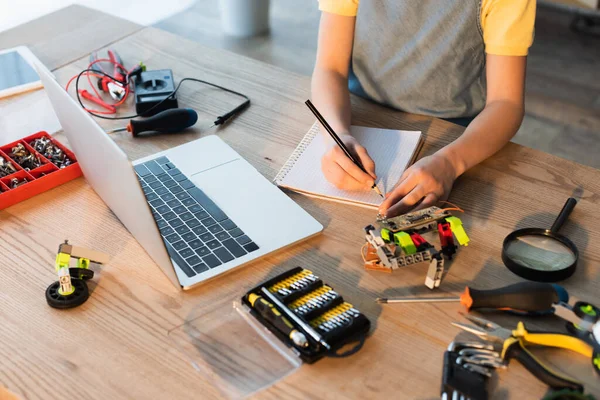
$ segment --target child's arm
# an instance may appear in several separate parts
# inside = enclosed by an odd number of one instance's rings
[[[351,161],[333,141],[325,131],[321,129],[327,140],[331,145],[322,158],[322,170],[326,178],[332,183],[339,188],[350,190],[369,190],[375,179],[375,165],[363,147],[349,133],[351,114],[348,80],[354,34],[355,17],[350,17],[322,12],[319,30],[317,57],[311,83],[312,101],[323,116],[344,142],[350,151],[360,158],[365,168],[371,174],[366,174]]]
[[[485,108],[470,124],[460,138],[440,150],[431,156],[423,158],[405,171],[396,187],[381,205],[379,211],[383,215],[393,216],[408,212],[423,198],[417,209],[428,207],[440,200],[445,200],[449,194],[455,179],[467,170],[486,159],[501,149],[516,133],[522,121],[524,113],[524,90],[526,63],[526,56],[504,56],[488,54],[486,59],[487,95]]]

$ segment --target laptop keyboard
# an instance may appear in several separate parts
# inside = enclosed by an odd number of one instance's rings
[[[192,277],[252,252],[259,248],[206,194],[192,183],[168,158],[163,156],[134,167],[167,249],[170,256],[188,277]]]

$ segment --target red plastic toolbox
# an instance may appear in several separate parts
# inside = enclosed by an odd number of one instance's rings
[[[22,201],[81,176],[82,172],[80,167],[73,153],[61,143],[49,135],[47,132],[42,131],[37,133],[0,147],[0,157],[12,165],[16,172],[0,178],[0,210]],[[33,148],[30,144],[35,140],[42,137],[49,139],[52,143],[63,151],[72,163],[66,167],[60,168]],[[28,151],[36,156],[41,161],[41,166],[31,170],[26,170],[21,167],[14,158],[11,157],[12,149],[19,144],[20,142]],[[21,183],[25,178],[27,182],[13,188],[14,179]]]

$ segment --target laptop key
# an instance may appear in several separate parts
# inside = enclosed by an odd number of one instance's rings
[[[163,187],[163,186],[162,182],[156,181],[149,183],[149,187],[156,190],[157,189]]]
[[[255,242],[251,242],[243,246],[246,251],[248,252],[252,252],[260,248],[259,247],[259,246],[254,243]]]
[[[157,212],[161,213],[159,214],[163,214],[171,211],[169,207],[165,205],[162,205],[155,208]]]
[[[153,175],[149,175],[143,178],[144,182],[149,183],[157,181],[157,178]]]
[[[225,231],[220,231],[222,232],[218,232],[215,236],[218,240],[222,242],[230,238],[230,235]]]
[[[207,229],[203,226],[198,226],[192,229],[197,235],[201,235],[207,232]]]
[[[186,258],[193,256],[195,254],[193,250],[188,247],[183,249],[178,253],[183,257]]]
[[[143,164],[145,166],[155,175],[159,175],[165,172],[164,171],[160,166],[158,166],[160,165],[153,160],[151,161],[149,161]]]
[[[170,244],[166,243],[165,244],[169,255],[186,275],[189,277],[196,275],[196,274],[190,267],[187,263],[174,249]]]
[[[159,199],[158,195],[155,193],[149,188],[150,189],[148,193],[145,193],[145,196],[148,202],[150,202],[154,200]]]
[[[177,216],[174,212],[170,211],[163,214],[162,215],[164,219],[168,221],[173,219],[177,217]]]
[[[194,253],[194,255],[188,258],[186,258],[186,262],[191,266],[193,267],[194,266],[201,263],[201,259],[196,255]]]
[[[171,180],[170,176],[163,171],[163,173],[159,176],[156,178],[163,183],[164,183]]]
[[[222,264],[221,262],[215,255],[211,254],[206,256],[202,259],[210,268],[214,268]]]
[[[177,193],[177,198],[181,200],[183,200],[191,198],[187,192],[183,192],[178,194]],[[196,201],[195,201],[190,205],[196,204]]]
[[[187,180],[180,181],[179,183],[182,187],[186,189],[190,189],[195,186],[192,182],[186,179]]]
[[[171,188],[178,185],[179,184],[175,181],[171,179],[172,180],[164,181],[163,183],[165,186]]]
[[[188,245],[194,249],[196,249],[203,246],[203,242],[201,240],[197,239],[192,239],[194,240],[188,241]],[[193,237],[195,238],[195,234]],[[185,238],[184,236],[184,240],[186,240]]]
[[[162,156],[154,160],[159,164],[165,164],[169,162],[170,161],[166,156]]]
[[[191,198],[187,198],[182,200],[182,204],[188,207],[193,206],[191,205],[197,204],[195,200]],[[185,192],[181,192],[184,193],[185,195]]]
[[[188,192],[199,204],[203,206],[206,211],[217,221],[222,221],[227,219],[227,215],[202,191],[196,187],[190,188]]]
[[[184,189],[180,186],[174,186],[170,188],[170,191],[175,194],[182,192],[184,192]]]
[[[165,204],[163,200],[159,198],[155,199],[157,200],[149,201],[149,202],[152,206],[156,208],[157,207]]]
[[[172,208],[172,211],[179,215],[184,213],[187,212],[187,208],[185,206],[181,205]]]
[[[168,222],[163,219],[159,219],[161,220],[157,220],[156,223],[159,229],[163,228],[168,227]]]
[[[163,168],[174,169],[177,167],[171,162],[168,163],[163,166]]]
[[[175,228],[180,226],[184,224],[184,223],[181,219],[177,218],[174,219],[169,221],[169,224],[173,227]]]
[[[196,204],[190,207],[189,206],[189,211],[193,213],[198,213],[202,211],[203,211],[203,209],[200,205]]]
[[[190,232],[190,230],[187,226],[183,225],[181,225],[174,230],[181,235],[186,233],[189,232]]]
[[[188,243],[191,247],[191,241],[197,240],[196,237],[196,235],[192,232],[191,231],[186,233],[181,236],[184,241],[188,242]]]
[[[202,234],[199,236],[202,241],[206,243],[214,239],[213,235],[207,232],[207,233]]]
[[[202,210],[198,211],[200,212],[195,213],[196,217],[200,220],[204,219],[209,217],[209,215],[206,211]],[[199,208],[200,206],[196,204]],[[191,208],[190,209],[191,211]]]
[[[229,239],[222,242],[223,246],[225,246],[236,258],[242,256],[246,254],[246,251],[233,239]]]
[[[174,176],[172,175],[181,174],[180,170],[176,168],[172,168],[167,171],[169,175]]]
[[[187,244],[183,241],[178,241],[173,244],[173,247],[174,249],[179,251],[187,247]]]
[[[202,220],[201,219],[202,224],[207,227],[211,226],[217,223],[214,219],[209,217],[210,218],[206,218]]]
[[[251,240],[247,235],[242,235],[236,239],[239,244],[243,245],[248,243],[252,241]]]
[[[173,194],[169,193],[167,188],[163,188],[168,192],[160,197],[166,202],[170,201],[175,199],[175,196]],[[157,192],[158,194],[158,191]]]
[[[217,224],[210,226],[208,229],[211,233],[216,234],[222,231],[223,231],[223,229],[220,225]],[[226,236],[229,237],[229,235]]]
[[[211,252],[210,249],[209,250],[206,246],[202,246],[202,247],[195,249],[196,253],[200,256],[202,257],[212,253]]]
[[[182,205],[177,199],[173,199],[175,200],[168,201],[167,204],[168,205],[173,209]]]
[[[201,222],[196,219],[192,219],[185,222],[190,228],[194,228],[202,224],[199,223]]]
[[[169,226],[160,229],[161,235],[165,237],[174,233],[175,232],[174,229]]]
[[[184,213],[179,215],[180,218],[185,221],[189,220],[195,217],[194,216],[192,213],[188,212],[184,212]]]
[[[213,249],[215,249],[221,246],[221,244],[216,240],[211,240],[213,241],[208,241],[206,244],[206,246],[212,250]]]
[[[230,230],[236,228],[237,226],[234,222],[229,219],[227,219],[225,220],[220,222],[220,225],[226,230]]]
[[[146,195],[154,193],[153,192],[152,188],[148,186],[142,188],[143,191]]]
[[[209,270],[208,266],[206,264],[202,263],[199,264],[194,266],[193,268],[197,273],[201,273]]]
[[[172,177],[175,181],[179,182],[187,180],[187,178],[186,176],[181,174],[176,174],[178,175],[173,175]]]
[[[151,172],[147,167],[142,164],[140,165],[133,166],[138,175],[142,177],[149,175]]]
[[[159,195],[164,198],[163,195],[165,195],[174,196],[168,192],[170,191],[165,187],[162,187],[155,190],[155,192]],[[165,201],[167,201],[166,199]]]
[[[229,234],[233,237],[238,237],[244,234],[244,232],[239,228],[235,228],[231,230],[230,229]]]
[[[223,247],[219,247],[219,248],[214,250],[213,253],[224,263],[228,262],[234,259],[235,257],[231,255],[232,254]]]
[[[173,243],[177,242],[181,239],[180,238],[178,235],[173,233],[173,234],[166,236],[165,239],[170,242]]]

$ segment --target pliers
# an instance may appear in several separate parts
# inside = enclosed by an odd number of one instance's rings
[[[537,378],[555,390],[568,389],[583,392],[583,385],[579,382],[558,373],[546,366],[529,352],[527,346],[532,345],[563,348],[577,352],[591,359],[593,352],[592,346],[578,338],[561,333],[541,332],[531,332],[526,329],[523,322],[519,322],[515,330],[506,329],[497,324],[482,318],[464,314],[462,315],[476,325],[453,322],[452,325],[474,334],[485,340],[502,345],[501,358],[507,362],[511,359],[516,359]]]

